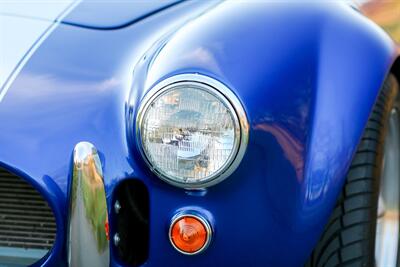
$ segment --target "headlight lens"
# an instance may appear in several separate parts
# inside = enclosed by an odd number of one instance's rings
[[[248,137],[242,131],[242,125],[235,108],[231,103],[222,93],[214,87],[197,81],[182,81],[166,85],[149,96],[143,103],[139,111],[138,124],[140,141],[145,158],[155,173],[161,178],[175,185],[187,188],[205,187],[214,184],[226,176],[233,163],[238,155],[239,147],[245,145],[241,140]],[[239,103],[235,96],[231,93],[235,103]],[[240,110],[244,113],[240,104]]]

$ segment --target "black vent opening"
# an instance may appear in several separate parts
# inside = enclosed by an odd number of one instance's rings
[[[15,263],[31,264],[42,258],[52,247],[54,243],[56,235],[56,224],[53,212],[47,202],[34,187],[16,175],[0,167],[0,265],[6,263],[10,264]]]
[[[140,180],[129,179],[121,183],[116,190],[114,210],[116,221],[116,233],[119,238],[119,242],[116,243],[116,249],[119,259],[130,266],[139,266],[146,262],[148,258],[149,240],[149,195],[146,187]]]

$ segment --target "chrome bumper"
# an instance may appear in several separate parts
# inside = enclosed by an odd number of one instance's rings
[[[68,253],[68,263],[70,267],[93,266],[99,267],[104,266],[109,266],[110,262],[108,230],[108,219],[106,199],[103,177],[102,167],[97,150],[91,143],[85,142],[80,142],[75,147],[73,155],[73,168],[72,179],[69,186],[69,215],[67,245]]]

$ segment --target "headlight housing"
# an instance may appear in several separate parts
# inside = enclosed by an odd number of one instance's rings
[[[185,188],[201,188],[213,185],[221,181],[234,171],[243,157],[248,142],[248,125],[246,116],[243,108],[236,96],[223,84],[211,78],[196,74],[189,74],[185,75],[178,75],[168,79],[155,86],[144,98],[139,109],[136,127],[139,147],[144,157],[149,166],[160,178],[173,185]]]

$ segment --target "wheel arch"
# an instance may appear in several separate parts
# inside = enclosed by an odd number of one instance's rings
[[[394,75],[398,83],[400,83],[400,55],[398,55],[395,59],[391,67],[390,72],[391,73]],[[400,53],[400,46],[398,49]]]

